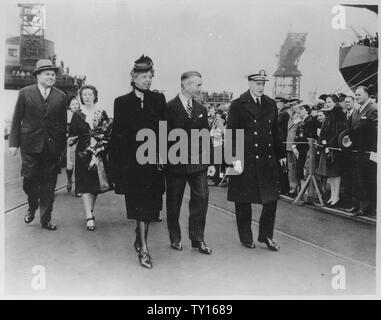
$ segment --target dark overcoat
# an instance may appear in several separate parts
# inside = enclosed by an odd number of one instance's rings
[[[285,158],[285,153],[280,136],[278,125],[278,113],[275,101],[264,94],[261,98],[261,105],[256,104],[249,90],[241,95],[238,99],[234,100],[230,106],[227,125],[227,129],[239,129],[244,129],[244,156],[243,163],[244,167],[241,175],[232,175],[230,179],[228,193],[228,200],[231,201],[247,203],[260,203],[265,204],[277,200],[278,196],[278,168],[277,161],[282,158]],[[233,135],[233,150],[235,149],[234,134]]]
[[[36,84],[20,89],[13,116],[9,140],[9,147],[20,147],[22,153],[41,153],[46,144],[50,152],[55,153],[61,153],[66,145],[67,110],[66,105],[66,95],[59,89],[52,87],[48,97],[45,102]]]
[[[159,121],[164,120],[164,114],[166,106],[165,96],[162,94],[150,91],[144,94],[144,106],[142,109],[140,100],[133,91],[126,95],[116,98],[114,104],[114,115],[112,131],[109,148],[109,166],[111,175],[115,184],[115,193],[122,194],[133,197],[135,195],[141,198],[146,195],[163,194],[165,186],[163,171],[162,172],[157,164],[139,164],[136,158],[137,150],[145,141],[137,141],[136,136],[139,130],[144,128],[153,130],[157,139],[159,136]]]
[[[376,103],[369,102],[363,109],[361,112],[355,110],[352,114],[351,121],[348,122],[350,137],[353,143],[352,148],[357,150],[364,151],[370,151],[377,152],[377,143],[378,121],[378,109]]]

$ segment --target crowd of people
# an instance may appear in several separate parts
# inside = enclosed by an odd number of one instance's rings
[[[376,32],[376,35],[374,37],[370,36],[368,38],[367,34],[365,37],[361,37],[356,44],[365,46],[378,48],[378,32]]]
[[[38,83],[21,89],[16,103],[9,140],[9,150],[14,156],[20,147],[22,163],[23,188],[28,198],[28,208],[23,221],[28,224],[34,220],[36,211],[40,207],[40,221],[43,229],[54,231],[57,227],[51,222],[56,181],[63,150],[66,146],[67,191],[71,192],[75,175],[75,194],[82,197],[87,231],[95,231],[95,204],[99,195],[112,190],[117,194],[124,195],[127,217],[136,221],[134,246],[141,266],[152,269],[152,261],[148,249],[149,223],[160,220],[160,212],[163,208],[163,195],[166,194],[166,217],[171,249],[183,251],[179,219],[186,183],[190,188],[188,232],[192,247],[203,254],[211,254],[212,250],[205,241],[204,234],[209,195],[208,176],[214,184],[222,185],[221,180],[226,178],[229,169],[237,174],[229,174],[227,200],[234,202],[239,239],[245,248],[255,249],[251,227],[252,203],[262,204],[258,241],[265,244],[270,251],[279,251],[280,247],[273,239],[274,226],[279,192],[295,197],[309,173],[308,162],[316,161],[316,174],[320,176],[322,190],[327,182],[326,203],[332,207],[339,207],[343,191],[350,201],[350,211],[355,215],[369,214],[375,211],[376,195],[376,164],[373,160],[377,145],[377,102],[370,98],[368,88],[361,86],[355,90],[355,97],[335,94],[321,95],[314,105],[303,104],[300,100],[276,96],[275,100],[264,94],[265,84],[268,80],[264,70],[247,75],[249,89],[231,103],[228,114],[218,107],[207,110],[199,101],[202,85],[202,75],[196,70],[181,73],[179,94],[167,103],[164,94],[150,90],[155,71],[151,59],[143,55],[134,64],[131,74],[131,91],[115,99],[113,119],[98,103],[98,89],[88,84],[81,86],[77,96],[68,97],[54,85],[58,69],[50,60],[40,59],[32,73]],[[171,148],[179,143],[170,139],[164,154],[155,147],[153,164],[138,161],[138,152],[144,142],[136,137],[142,129],[154,132],[155,140],[160,138],[159,128],[162,121],[166,123],[168,132],[178,131],[185,132],[188,147],[192,148],[192,130],[209,131],[213,150],[211,159],[203,156],[210,151],[197,143],[196,155],[189,151],[185,160],[163,163],[162,159],[171,153]],[[229,144],[233,152],[231,160],[214,158]],[[312,153],[310,138],[317,151]],[[241,141],[245,150],[238,150]],[[225,135],[226,130],[230,130],[232,135]]]
[[[278,110],[278,124],[287,157],[287,166],[279,167],[279,193],[294,198],[299,194],[310,174],[310,161],[314,161],[314,174],[318,183],[319,190],[323,197],[324,205],[330,208],[335,208],[346,211],[356,216],[376,214],[376,164],[373,160],[369,160],[371,152],[376,153],[377,129],[377,119],[376,98],[372,89],[361,86],[355,90],[355,95],[347,95],[343,93],[333,94],[321,94],[314,104],[307,104],[298,99],[280,95],[275,97]],[[208,116],[210,132],[214,149],[223,148],[224,136],[228,114],[217,105],[209,108]],[[226,164],[216,165],[216,174],[209,179],[209,185],[224,187],[228,185],[229,175],[226,175],[228,167]],[[347,137],[355,142],[349,146],[345,145],[341,140]],[[310,139],[312,139],[314,155],[311,160],[310,147]]]
[[[362,215],[376,215],[376,164],[371,155],[376,153],[377,147],[377,110],[376,99],[370,96],[368,88],[360,85],[355,91],[355,96],[342,94],[322,94],[314,105],[306,104],[296,99],[287,99],[281,95],[276,97],[279,114],[278,121],[284,146],[287,153],[288,166],[280,171],[279,182],[279,193],[293,197],[296,197],[302,188],[308,176],[314,174],[319,182],[319,188],[322,192],[325,205],[332,208],[341,208],[357,216]],[[311,165],[309,161],[314,161],[315,172],[310,172]],[[314,155],[309,152],[311,147],[310,140],[312,139]]]

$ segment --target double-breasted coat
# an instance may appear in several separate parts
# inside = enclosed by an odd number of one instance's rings
[[[264,94],[261,98],[261,104],[256,104],[249,90],[233,101],[230,107],[228,116],[227,129],[231,129],[233,134],[233,140],[226,143],[232,143],[233,155],[235,148],[235,138],[234,129],[244,129],[244,159],[240,159],[243,164],[243,172],[239,175],[232,175],[230,179],[228,193],[228,200],[237,202],[248,203],[259,203],[266,204],[277,200],[278,196],[278,168],[277,161],[285,157],[285,151],[282,145],[277,121],[278,119],[278,113],[275,101]]]

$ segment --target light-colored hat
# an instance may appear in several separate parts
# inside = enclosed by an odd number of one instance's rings
[[[251,73],[246,76],[247,77],[249,81],[270,81],[265,77],[267,76],[265,70],[261,70],[257,73]]]
[[[50,70],[57,72],[59,68],[53,65],[50,59],[41,59],[37,61],[35,70],[31,73],[34,75],[38,75],[37,74],[43,71]]]

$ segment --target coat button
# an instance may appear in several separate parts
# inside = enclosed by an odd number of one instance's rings
[[[271,144],[269,144],[269,147],[271,147]]]
[[[258,120],[254,120],[254,123],[258,122],[256,121]]]
[[[271,158],[271,155],[267,156],[270,158]]]
[[[259,157],[260,156],[256,155],[256,159],[259,159]]]
[[[255,130],[254,135],[257,135],[257,131],[256,132]]]
[[[255,144],[255,147],[258,147],[258,144]]]
[[[269,123],[271,123],[271,120],[269,120]]]

